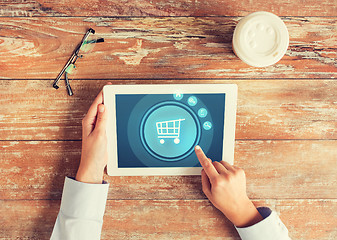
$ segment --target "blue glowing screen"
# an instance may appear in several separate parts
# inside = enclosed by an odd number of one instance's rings
[[[223,131],[224,127],[225,94],[116,94],[116,101],[117,135],[118,168],[157,167],[201,167],[194,153],[194,147],[199,144],[203,149],[207,156],[214,160],[221,160],[222,156]]]

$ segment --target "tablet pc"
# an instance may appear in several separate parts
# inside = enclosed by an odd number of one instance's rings
[[[194,152],[194,147],[199,144],[207,156],[213,160],[224,160],[232,164],[234,160],[234,149],[237,93],[237,86],[233,84],[167,84],[165,85],[106,85],[103,90],[104,100],[108,113],[107,135],[108,145],[108,155],[107,174],[113,176],[176,175],[200,175],[201,166]]]

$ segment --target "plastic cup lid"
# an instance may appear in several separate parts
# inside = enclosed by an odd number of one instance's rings
[[[255,67],[265,67],[273,64],[279,61],[284,56],[289,44],[289,36],[288,31],[283,21],[277,16],[271,13],[261,11],[263,12],[257,12],[250,14],[242,19],[236,26],[233,37],[233,46],[235,54],[243,61],[248,64]]]

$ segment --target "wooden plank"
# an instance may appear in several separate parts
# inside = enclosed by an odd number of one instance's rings
[[[241,167],[246,171],[247,179],[247,187],[249,196],[253,198],[277,198],[281,199],[294,198],[337,198],[337,173],[335,168],[337,155],[336,140],[323,141],[319,140],[301,141],[237,141],[235,149],[235,164]],[[65,176],[75,176],[80,158],[81,142],[63,141],[2,141],[0,146],[0,171],[2,176],[0,180],[0,199],[60,199]],[[109,193],[108,199],[204,199],[199,176],[164,176],[134,177],[105,177],[111,185],[111,189]]]
[[[159,200],[108,200],[107,203],[102,232],[102,239],[221,239],[240,239],[231,223],[206,200],[179,200],[175,201]],[[292,239],[303,240],[319,239],[324,240],[337,239],[336,227],[337,223],[337,199],[329,200],[269,200],[255,201],[256,206],[269,206],[276,211],[287,228]],[[0,239],[46,239],[50,237],[59,208],[60,201],[33,201],[1,201],[0,208],[1,217],[0,221],[2,228]]]
[[[98,44],[92,52],[84,55],[78,62],[78,69],[76,78],[97,79],[126,78],[130,79],[179,78],[337,78],[337,26],[335,17],[289,17],[283,18],[290,34],[290,45],[284,58],[275,65],[264,68],[256,68],[246,65],[234,55],[231,44],[233,31],[240,17],[187,17],[165,18],[117,18],[83,17],[73,18],[68,17],[60,19],[55,17],[15,18],[0,18],[0,42],[2,47],[0,58],[0,78],[7,79],[54,79],[60,71],[83,36],[87,28],[92,27],[96,30],[97,37],[104,37],[106,42]]]
[[[2,16],[91,16],[210,16],[214,15],[227,16],[243,16],[255,11],[268,11],[283,16],[336,16],[337,8],[337,4],[336,0],[304,1],[299,0],[289,1],[269,1],[267,5],[264,0],[244,0],[240,1],[230,0],[226,1],[224,0],[214,1],[210,0],[192,1],[185,0],[175,1],[154,0],[138,1],[102,1],[94,0],[96,1],[83,0],[79,2],[74,0],[68,1],[63,0],[57,1],[48,0],[44,1],[38,0],[23,1],[7,0],[0,2],[1,9],[0,14]]]
[[[159,83],[163,84],[196,83],[237,83],[239,88],[236,134],[236,139],[337,139],[337,104],[335,96],[337,91],[337,82],[333,80],[310,80],[306,81],[290,80],[171,80],[154,80],[150,81],[136,80],[114,80],[113,84],[136,84],[145,83],[152,84]],[[64,81],[60,82],[61,89],[55,90],[52,86],[52,81],[34,80],[0,80],[0,140],[81,140],[81,121],[98,92],[108,82],[104,80],[86,81],[72,80],[71,84],[75,94],[71,97],[67,95],[64,85]]]

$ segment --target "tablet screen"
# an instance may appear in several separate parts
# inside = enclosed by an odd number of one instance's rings
[[[116,94],[116,118],[117,140],[118,168],[170,167],[201,167],[195,155],[194,147],[199,144],[210,159],[214,160],[222,160],[224,124],[225,104],[226,94],[211,93],[207,94],[188,94],[179,93],[175,94]]]

